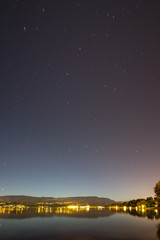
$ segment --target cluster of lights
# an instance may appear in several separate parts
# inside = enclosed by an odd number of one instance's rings
[[[142,209],[140,210],[144,211],[146,207],[145,205],[142,205],[138,207],[137,206],[135,207],[130,207],[132,206],[126,207],[128,206],[121,206],[123,207],[119,206],[111,206],[110,205],[109,210],[114,209],[116,209],[116,211],[120,209],[123,209],[125,212],[128,208],[131,212],[132,209],[136,209],[137,212],[138,209]]]
[[[66,208],[74,210],[79,211],[83,210],[88,211],[90,210],[90,206],[88,205],[84,206],[74,205],[70,205]]]
[[[58,207],[56,208],[39,205],[40,206],[36,207],[38,213],[50,213],[54,212],[60,214],[58,213],[63,213],[70,214],[74,212],[86,211],[86,212],[90,211],[91,208],[94,208],[98,210],[101,210],[105,208],[104,206],[98,206],[82,205],[69,205],[66,207]],[[18,204],[20,205],[14,205],[8,204],[10,205],[6,205],[0,206],[0,214],[4,214],[7,213],[9,214],[14,211],[22,213],[24,211],[28,210],[30,207],[24,205]],[[127,210],[127,208],[130,212],[133,208],[134,209],[137,211],[142,211],[143,214],[146,210],[146,205],[141,205],[139,206],[134,207],[128,206],[130,207],[124,206],[111,206],[110,205],[109,210],[115,209],[117,211],[123,209],[124,212],[128,211]],[[154,209],[154,210],[156,214],[159,213],[158,209]]]

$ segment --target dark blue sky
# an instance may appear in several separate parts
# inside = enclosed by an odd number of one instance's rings
[[[104,0],[98,1],[84,0],[59,0],[55,1],[47,0],[37,0],[33,1],[23,0],[2,0],[0,4],[0,30],[1,34],[0,43],[1,62],[0,89],[0,195],[19,194],[60,197],[65,196],[79,196],[94,195],[108,197],[117,200],[127,200],[133,198],[153,196],[153,187],[160,177],[159,171],[160,167],[160,71],[160,27],[159,22],[160,2],[156,0]]]

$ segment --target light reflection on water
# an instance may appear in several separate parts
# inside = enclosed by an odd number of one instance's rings
[[[63,240],[61,239],[70,240],[68,239],[75,240],[116,240],[124,239],[135,240],[145,239],[151,240],[160,239],[160,224],[158,219],[160,219],[160,211],[156,210],[139,209],[125,208],[127,209],[114,208],[110,210],[102,208],[73,208],[59,207],[57,208],[40,206],[35,208],[24,207],[14,208],[15,207],[5,208],[0,207],[0,239],[8,240],[12,239],[13,240],[28,239],[33,240],[37,239],[42,240]]]

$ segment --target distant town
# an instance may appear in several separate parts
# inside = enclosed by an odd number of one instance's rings
[[[155,198],[151,197],[130,200],[131,201],[117,202],[109,198],[105,198],[93,196],[83,197],[68,197],[64,198],[42,197],[36,197],[19,195],[3,196],[0,197],[0,214],[4,214],[7,210],[9,213],[13,211],[21,211],[26,210],[30,208],[37,208],[38,213],[47,212],[52,212],[54,208],[58,208],[62,213],[64,209],[68,211],[89,211],[94,208],[94,209],[101,210],[106,208],[112,210],[117,210],[115,211],[121,210],[125,211],[135,209],[137,212],[138,210],[143,212],[147,209],[152,209],[156,211],[154,212],[159,212],[160,208],[160,181],[156,183],[154,188]]]
[[[131,208],[140,209],[149,209],[153,208],[158,209],[160,208],[160,203],[157,198],[149,197],[145,199],[137,199],[131,200],[127,202],[117,202],[108,198],[90,197],[81,197],[59,198],[38,198],[26,196],[3,196],[5,197],[0,197],[0,213],[3,208],[13,209],[21,209],[34,207],[41,208],[45,208],[49,207],[50,208],[63,207],[74,210],[81,210],[83,209],[88,210],[91,208],[96,208],[100,210],[104,208],[113,208],[111,209],[117,208],[115,209],[123,208],[124,210],[128,208],[131,209]]]

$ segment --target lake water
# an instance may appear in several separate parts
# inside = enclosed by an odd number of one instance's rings
[[[134,209],[125,211],[104,209],[84,209],[52,208],[30,208],[22,210],[18,209],[0,209],[0,240],[21,240],[26,239],[33,240],[108,240],[156,240],[160,239],[160,212],[157,210],[148,211],[143,209],[138,211]]]

